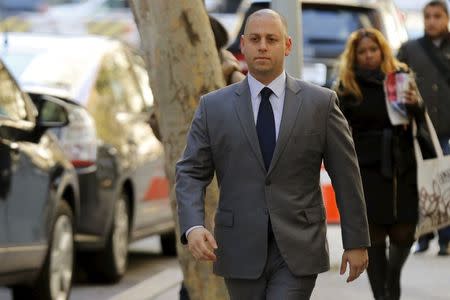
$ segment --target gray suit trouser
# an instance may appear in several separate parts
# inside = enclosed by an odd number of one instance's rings
[[[294,276],[288,268],[281,255],[273,235],[269,240],[268,249],[268,253],[266,265],[262,274],[258,279],[242,279],[224,278],[231,300],[309,300],[316,282],[317,274],[304,276]]]

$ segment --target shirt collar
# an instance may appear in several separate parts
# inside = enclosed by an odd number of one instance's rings
[[[272,90],[273,94],[279,99],[285,89],[286,81],[286,74],[284,71],[268,85],[266,86],[268,87]],[[248,74],[248,81],[251,94],[252,98],[257,97],[261,91],[265,86],[265,85],[260,82],[256,79],[249,73]]]

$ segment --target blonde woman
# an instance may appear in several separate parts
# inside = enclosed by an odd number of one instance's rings
[[[351,127],[361,172],[368,216],[371,241],[369,252],[369,266],[367,272],[374,296],[376,300],[387,299],[392,300],[400,298],[400,275],[402,267],[407,258],[414,239],[414,234],[418,211],[418,197],[415,183],[416,178],[411,129],[407,126],[391,126],[386,107],[383,81],[387,73],[401,70],[407,71],[408,67],[396,59],[382,34],[374,29],[361,29],[351,34],[348,40],[340,62],[339,74],[335,89],[340,99],[340,106]],[[419,115],[422,110],[418,103],[417,92],[411,87],[406,94],[406,105],[409,113]],[[389,254],[385,256],[387,247]]]

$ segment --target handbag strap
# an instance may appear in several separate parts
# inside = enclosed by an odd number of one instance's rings
[[[431,119],[426,111],[425,110],[424,117],[426,126],[430,134],[431,139],[434,150],[438,158],[443,157],[443,151],[440,145],[439,140],[434,127],[432,123]],[[413,119],[412,122],[412,127],[414,142],[414,149],[416,158],[416,162],[418,163],[424,161],[423,156],[419,143],[417,139],[417,130],[418,132],[417,125],[415,119]]]

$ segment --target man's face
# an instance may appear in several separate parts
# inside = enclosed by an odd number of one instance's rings
[[[425,33],[432,38],[438,38],[442,36],[448,32],[448,28],[449,18],[442,7],[438,6],[427,6],[424,11],[424,19]]]
[[[287,35],[281,20],[276,15],[264,14],[254,16],[249,20],[245,31],[241,38],[240,42],[241,50],[245,57],[247,62],[249,71],[255,78],[263,83],[269,83],[282,73],[284,65],[284,57],[290,53],[292,44],[291,40]]]

